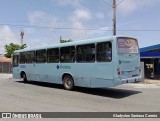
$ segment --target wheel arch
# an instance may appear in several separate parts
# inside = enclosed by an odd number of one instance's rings
[[[71,76],[74,82],[74,78],[72,74],[71,73],[65,72],[64,74],[63,72],[62,79],[62,83],[64,78],[67,74],[68,75]]]

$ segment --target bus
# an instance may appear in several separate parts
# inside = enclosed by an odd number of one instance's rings
[[[13,78],[23,79],[24,82],[31,81],[47,82],[49,83],[62,84],[66,90],[72,90],[74,86],[93,88],[101,88],[112,87],[123,84],[128,83],[141,81],[141,76],[140,55],[139,48],[137,39],[132,37],[122,36],[112,36],[108,37],[104,37],[84,40],[70,42],[51,45],[46,46],[42,47],[31,48],[27,48],[20,50],[15,51],[13,55]]]

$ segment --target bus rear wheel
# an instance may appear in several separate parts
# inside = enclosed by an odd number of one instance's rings
[[[25,82],[26,84],[27,80],[27,77],[25,73],[22,73],[22,78],[24,83]]]
[[[63,85],[66,90],[72,90],[74,86],[74,81],[72,77],[73,76],[67,75],[65,75],[63,79]]]

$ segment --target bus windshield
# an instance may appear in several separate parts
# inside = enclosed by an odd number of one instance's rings
[[[127,53],[131,54],[135,53],[139,53],[138,44],[136,39],[124,37],[121,37],[117,38],[117,50],[119,54],[127,54]]]

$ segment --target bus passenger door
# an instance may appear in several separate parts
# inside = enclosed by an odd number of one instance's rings
[[[35,51],[30,51],[26,52],[27,57],[26,62],[26,71],[27,79],[30,80],[35,80],[35,72],[36,74],[35,69],[36,65],[35,64]]]
[[[12,65],[13,63],[12,67],[13,65],[12,70],[13,78],[17,78],[20,79],[20,75],[19,62],[19,54],[16,54],[13,56]]]
[[[27,64],[26,73],[28,81],[29,80],[36,80],[36,77],[35,79],[36,76],[35,77],[36,74],[36,68],[35,70],[36,64],[34,62],[33,63]]]

